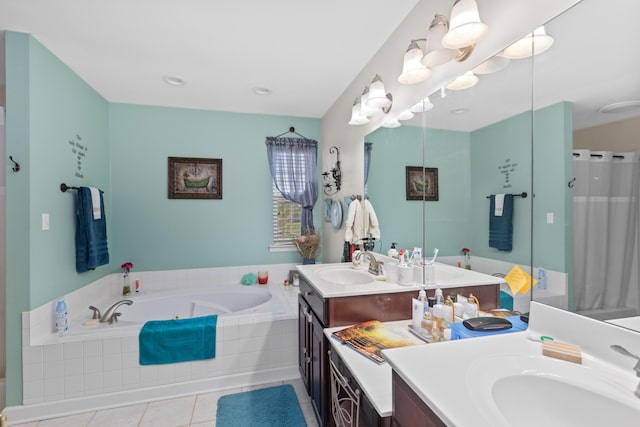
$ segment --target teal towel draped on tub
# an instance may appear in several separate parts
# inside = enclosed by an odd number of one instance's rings
[[[145,323],[139,335],[139,365],[165,364],[214,358],[216,347],[216,333],[217,315],[175,320],[149,321]]]

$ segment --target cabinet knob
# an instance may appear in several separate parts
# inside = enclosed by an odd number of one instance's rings
[[[311,357],[307,357],[305,360],[307,364],[310,364],[311,362]]]
[[[313,294],[313,292],[309,291],[305,291],[304,294],[304,296],[309,296]]]

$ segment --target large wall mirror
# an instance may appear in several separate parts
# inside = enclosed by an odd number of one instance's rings
[[[402,248],[421,247],[428,257],[437,246],[442,261],[455,265],[463,246],[472,250],[472,268],[491,274],[504,274],[516,263],[537,278],[540,268],[545,269],[547,289],[534,288],[531,294],[515,296],[520,302],[532,299],[603,320],[632,316],[639,314],[638,221],[638,190],[637,153],[627,153],[640,150],[640,108],[629,105],[611,114],[597,111],[609,103],[640,100],[640,55],[629,54],[623,40],[640,40],[640,31],[632,19],[640,15],[640,6],[620,0],[605,4],[596,0],[584,0],[544,26],[555,42],[547,51],[527,59],[513,59],[502,71],[478,75],[480,81],[470,89],[437,91],[428,95],[434,107],[395,128],[378,128],[364,139],[373,144],[366,191],[376,208],[382,237],[374,250],[385,253],[394,241]],[[512,250],[508,251],[488,247],[490,198],[492,194],[507,193],[519,196],[526,191],[527,197],[514,197]],[[406,166],[437,168],[438,201],[407,200]],[[617,17],[615,28],[593,32],[614,9]],[[615,188],[612,195],[600,194],[602,187]],[[612,183],[598,187],[605,177]]]

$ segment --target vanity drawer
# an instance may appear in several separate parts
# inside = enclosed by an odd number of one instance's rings
[[[329,326],[325,308],[325,299],[321,297],[317,291],[307,282],[305,278],[301,276],[300,279],[300,294],[311,308],[323,325],[323,327]]]

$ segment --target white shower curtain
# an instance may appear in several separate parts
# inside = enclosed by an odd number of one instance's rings
[[[619,308],[625,306],[634,254],[638,216],[638,185],[640,152],[615,153],[602,151],[574,150],[574,284],[574,307],[576,311]]]

